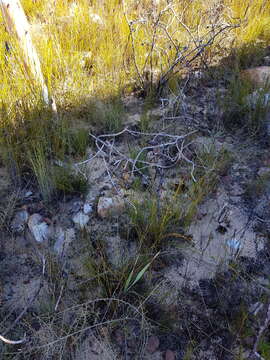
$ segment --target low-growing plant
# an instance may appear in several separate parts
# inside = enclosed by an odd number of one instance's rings
[[[146,111],[142,113],[140,119],[139,126],[140,124],[140,129],[142,132],[146,132],[149,131],[150,121],[150,117],[149,115]]]
[[[265,339],[261,339],[261,340],[258,347],[258,351],[262,358],[266,359],[270,359],[270,344],[269,339],[263,338]]]
[[[77,172],[71,167],[67,165],[63,166],[56,166],[52,168],[52,176],[55,186],[55,190],[65,195],[68,194],[83,194],[87,191],[88,185],[87,179],[84,175]]]
[[[27,156],[29,163],[30,167],[34,174],[38,184],[41,193],[45,201],[49,201],[54,194],[55,190],[55,182],[54,184],[52,169],[48,160],[47,155],[44,148],[43,149],[42,143],[35,143],[28,151]]]
[[[116,297],[121,298],[130,294],[131,288],[136,295],[135,286],[143,277],[157,256],[158,254],[153,257],[138,254],[136,258],[132,258],[125,261],[117,266],[111,264],[106,254],[101,240],[99,244],[98,256],[93,257],[90,253],[85,259],[84,264],[86,271],[96,284],[102,288],[104,297]]]
[[[71,130],[69,135],[68,135],[70,146],[68,153],[74,156],[75,157],[84,157],[86,153],[87,147],[88,147],[90,142],[89,135],[89,129],[80,128],[79,129],[75,129]]]
[[[268,173],[267,171],[265,174],[263,174],[256,178],[248,184],[247,183],[245,195],[250,199],[253,200],[257,199],[257,198],[262,196],[269,187],[270,173],[270,168]]]
[[[133,267],[125,283],[124,288],[124,293],[127,293],[137,282],[141,280],[141,279],[144,275],[151,265],[152,262],[158,257],[159,253],[158,253],[139,271],[136,273],[135,271],[135,267]],[[137,259],[135,263],[134,265],[136,265]]]
[[[227,95],[224,100],[223,104],[224,108],[224,125],[226,130],[233,131],[240,130],[246,133],[249,137],[258,138],[266,135],[268,130],[267,127],[267,116],[270,106],[268,96],[269,89],[268,85],[260,89],[255,90],[254,86],[247,80],[242,80],[236,75],[231,79]]]
[[[87,122],[91,122],[91,124],[95,125],[98,131],[111,132],[116,132],[122,129],[125,112],[124,107],[121,100],[119,94],[112,99],[110,98],[96,101],[96,103],[92,103],[89,112],[86,116]]]
[[[115,101],[107,103],[104,104],[104,108],[102,110],[102,116],[99,120],[103,126],[103,129],[108,132],[116,132],[120,130],[121,130],[123,122],[124,111],[123,106],[119,100],[115,100]]]
[[[84,156],[89,142],[88,132],[85,129],[73,130],[68,129],[68,120],[64,118],[55,121],[50,111],[39,101],[32,104],[24,100],[17,108],[18,112],[13,122],[10,122],[8,110],[3,106],[2,109],[2,116],[0,126],[1,135],[0,145],[3,150],[2,155],[3,160],[10,170],[10,173],[15,181],[15,176],[22,179],[28,176],[33,176],[36,182],[44,200],[49,201],[58,191],[65,192],[84,192],[86,187],[86,181],[83,176],[75,174],[65,162],[70,162],[70,158],[76,156]],[[54,165],[55,161],[63,162],[62,169]]]
[[[148,166],[142,162],[146,162],[147,160],[147,153],[145,152],[140,152],[140,149],[132,147],[130,147],[129,154],[130,154],[130,158],[134,160],[136,159],[137,161],[136,167],[141,173],[142,174],[146,175],[149,173]],[[139,185],[139,182],[136,183]]]
[[[162,200],[157,196],[139,202],[134,200],[133,205],[130,209],[130,216],[131,222],[137,233],[139,241],[142,247],[151,248],[160,248],[160,247],[165,239],[173,230],[173,226],[178,223],[179,223],[183,216],[182,209],[180,205],[180,196],[176,191],[171,200]]]
[[[14,214],[18,200],[19,200],[19,192],[15,191],[10,195],[10,193],[7,197],[4,193],[1,197],[2,201],[0,203],[0,230],[10,230],[10,223]]]

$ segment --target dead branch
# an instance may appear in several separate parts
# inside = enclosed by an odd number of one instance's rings
[[[160,63],[161,71],[160,77],[156,87],[158,95],[161,95],[163,89],[170,77],[176,74],[182,69],[187,69],[199,56],[206,67],[203,57],[203,54],[207,48],[213,44],[220,35],[225,33],[240,26],[240,24],[237,24],[218,21],[206,27],[206,33],[201,36],[197,35],[201,32],[199,24],[197,27],[196,32],[190,29],[184,22],[179,14],[175,11],[173,3],[168,4],[156,14],[151,16],[147,15],[142,18],[130,20],[127,13],[128,8],[123,0],[124,13],[129,29],[129,38],[131,42],[133,61],[139,82],[142,89],[147,85],[144,76],[147,64],[149,64],[150,70],[149,83],[150,81],[150,88],[153,86],[154,78],[153,79],[154,53],[158,51],[166,53],[166,49],[157,46],[158,42],[157,40],[161,30],[164,34],[167,40],[166,45],[169,48],[174,48],[174,56],[169,58],[167,69],[162,70],[162,63]],[[137,60],[138,56],[136,48],[136,33],[138,28],[144,26],[148,29],[149,27],[151,32],[151,37],[149,45],[149,51],[141,67],[139,67]],[[180,47],[177,42],[174,35],[181,27],[188,36],[186,45]],[[166,13],[170,13],[171,16],[165,22],[161,21]],[[170,26],[174,20],[178,26],[174,26],[175,31],[170,31]]]
[[[267,309],[265,320],[263,324],[261,325],[258,333],[251,353],[249,357],[249,358],[253,355],[257,358],[263,360],[265,359],[258,353],[258,346],[261,339],[265,331],[268,327],[270,323],[270,304],[269,302]]]
[[[25,342],[26,341],[26,337],[22,338],[24,339],[13,341],[15,340],[10,340],[1,335],[0,336],[0,341],[1,339],[4,343],[14,345],[21,344]]]
[[[147,185],[149,182],[149,178],[144,172],[145,169],[154,168],[157,170],[168,169],[174,167],[178,162],[182,160],[191,166],[191,177],[195,183],[196,179],[194,175],[195,163],[185,155],[185,151],[194,141],[186,141],[197,131],[192,131],[183,135],[174,135],[163,133],[144,133],[126,128],[119,132],[112,134],[107,134],[96,136],[90,133],[90,136],[94,139],[96,147],[96,153],[88,159],[82,162],[74,164],[74,167],[77,168],[88,163],[97,157],[102,157],[107,173],[114,188],[117,190],[118,186],[113,179],[113,175],[120,167],[122,165],[123,170],[132,177],[135,175],[139,175]],[[135,159],[120,151],[116,144],[116,139],[126,134],[131,135],[134,139],[143,137],[147,138],[148,145],[142,147],[138,152]],[[147,160],[143,154],[148,154],[146,153],[153,152],[153,159]]]
[[[211,31],[213,35],[207,40],[206,40],[189,51],[188,52],[188,48],[184,48],[182,52],[180,52],[175,60],[165,73],[161,77],[158,83],[157,90],[159,95],[161,93],[162,89],[167,82],[171,74],[176,74],[181,70],[174,71],[177,66],[181,63],[183,68],[189,67],[191,63],[199,57],[209,46],[213,44],[217,37],[223,33],[227,30],[231,30],[240,26],[238,25],[229,25],[227,24],[222,27],[216,32]]]

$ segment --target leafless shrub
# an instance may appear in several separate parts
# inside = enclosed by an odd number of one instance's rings
[[[124,0],[123,3],[127,23],[129,27],[129,36],[132,47],[134,65],[136,70],[139,83],[141,88],[150,92],[155,89],[160,96],[164,88],[168,81],[180,72],[188,70],[199,59],[202,64],[207,66],[204,56],[204,52],[213,45],[217,39],[228,35],[228,32],[240,26],[238,24],[230,23],[224,20],[221,15],[224,8],[215,6],[210,9],[207,17],[209,24],[204,24],[204,18],[203,13],[198,24],[191,28],[187,26],[184,20],[184,10],[182,14],[176,10],[175,3],[171,2],[158,11],[154,11],[150,14],[146,12],[142,12],[141,16],[136,19],[129,19],[128,8]],[[148,52],[144,60],[139,59],[141,56],[138,44],[142,41],[140,37],[140,32],[144,32],[149,35],[150,40],[144,44],[148,48]],[[179,31],[181,30],[183,34],[180,42],[179,40]],[[164,64],[162,58],[165,55],[168,63]],[[211,12],[211,17],[208,16]]]

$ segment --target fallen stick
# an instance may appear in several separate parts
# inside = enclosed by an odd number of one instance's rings
[[[15,341],[11,340],[8,339],[1,335],[0,336],[0,341],[1,339],[4,343],[13,345],[20,344],[24,343],[26,340],[25,336],[23,339]]]
[[[23,65],[28,76],[31,77],[31,74],[41,87],[43,99],[46,105],[51,106],[51,107],[56,116],[57,114],[57,110],[56,105],[54,99],[50,99],[47,86],[44,79],[41,69],[39,58],[36,50],[31,38],[30,27],[22,6],[19,0],[0,0],[0,7],[2,12],[3,18],[5,22],[6,28],[10,35],[16,37],[22,50],[24,58]]]

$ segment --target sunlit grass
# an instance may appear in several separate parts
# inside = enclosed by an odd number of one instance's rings
[[[200,0],[175,2],[171,10],[163,11],[167,2],[162,0],[155,6],[149,1],[136,2],[129,0],[124,2],[117,0],[106,2],[93,1],[81,0],[76,2],[68,1],[41,1],[23,0],[22,4],[32,25],[32,34],[42,62],[43,71],[51,93],[56,97],[58,103],[64,106],[77,106],[92,96],[106,97],[116,95],[130,84],[134,85],[138,76],[134,63],[135,59],[141,75],[150,65],[161,72],[166,70],[175,55],[174,45],[180,48],[188,45],[193,41],[189,33],[198,39],[206,34],[210,24],[224,20],[241,24],[231,36],[239,47],[254,41],[268,41],[270,37],[270,4],[263,0],[253,0],[248,3],[235,0],[226,0],[223,6],[216,1],[206,3]],[[13,101],[26,95],[27,83],[14,64],[13,54],[8,54],[9,61],[4,61],[4,44],[1,53],[2,84],[3,89],[0,94],[2,100],[7,100],[7,91]],[[133,38],[135,47],[133,50],[127,20],[132,22]],[[9,38],[2,25],[0,32],[0,36],[2,43]],[[155,29],[154,25],[159,15],[161,26]],[[213,55],[213,48],[209,55]]]
[[[236,42],[238,46],[242,46],[244,44],[256,41],[264,41],[269,42],[270,36],[270,5],[268,1],[262,0],[239,1],[237,0],[227,0],[226,2],[231,12],[231,16],[235,19],[239,19],[243,21],[243,25],[236,31]]]
[[[91,1],[87,0],[69,1],[43,1],[21,0],[30,23],[33,39],[39,54],[44,75],[51,95],[55,98],[61,118],[76,123],[77,119],[98,124],[107,129],[119,128],[123,114],[121,108],[119,115],[114,113],[99,120],[100,113],[92,105],[98,100],[105,103],[105,109],[118,111],[115,105],[123,95],[139,89],[152,94],[155,89],[155,82],[168,71],[181,51],[198,47],[212,36],[213,27],[236,23],[240,26],[221,36],[196,59],[194,66],[217,64],[220,59],[230,53],[232,46],[243,49],[256,48],[258,41],[261,48],[270,43],[270,2],[262,0],[252,0],[248,3],[236,0],[225,0],[222,5],[218,0],[207,2],[200,0],[171,1],[171,7],[165,7],[169,4],[164,0],[155,3],[149,0],[139,1],[131,0]],[[40,91],[31,78],[25,74],[18,45],[6,32],[4,26],[0,24],[0,75],[1,79],[0,90],[0,103],[5,112],[0,121],[2,131],[22,131],[21,141],[35,143],[41,122],[36,120],[36,130],[26,137],[24,136],[31,111],[36,115],[40,97]],[[172,90],[177,89],[178,78],[185,63],[181,63],[174,69],[176,76],[171,75],[166,83]],[[49,153],[58,156],[56,148]],[[246,49],[242,54],[241,62],[247,53]],[[13,152],[17,159],[15,142]],[[193,55],[189,55],[184,61],[188,61]],[[7,41],[10,51],[5,49]],[[1,141],[6,147],[6,139]],[[60,143],[67,141],[63,138]],[[48,141],[47,148],[51,146]],[[14,146],[10,143],[10,149]]]

